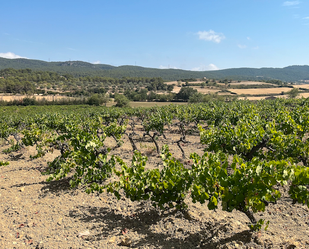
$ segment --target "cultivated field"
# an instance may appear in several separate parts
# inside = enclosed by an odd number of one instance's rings
[[[303,84],[299,85],[293,85],[294,88],[300,88],[309,89],[309,84]]]
[[[131,101],[129,104],[130,107],[145,107],[166,106],[172,104],[181,105],[185,105],[188,103],[186,102],[143,102]],[[114,102],[108,102],[106,106],[109,107],[114,106],[117,104]]]
[[[36,100],[40,100],[39,101],[44,99],[48,101],[53,101],[62,100],[77,99],[73,97],[62,96],[58,95],[59,96],[55,95],[56,96],[52,95],[45,96],[39,95],[0,95],[0,101],[8,101],[21,100],[28,97],[32,98],[33,96]]]
[[[291,91],[292,88],[286,87],[278,87],[274,84],[262,82],[254,81],[243,81],[239,82],[234,82],[228,83],[232,86],[248,85],[246,86],[255,85],[272,85],[275,87],[271,88],[261,88],[239,89],[231,89],[227,88],[227,90],[229,90],[233,93],[237,94],[238,95],[269,95],[280,94],[283,92],[285,93]],[[227,84],[217,82],[217,86],[204,86],[206,87],[202,88],[199,86],[189,86],[192,88],[203,94],[213,94],[217,93],[220,95],[230,95],[230,93],[224,92],[220,93],[221,89],[222,91],[222,86],[224,86]],[[172,92],[177,94],[180,90],[182,88],[178,86],[178,82],[176,81],[172,81],[170,82],[165,82],[165,84],[172,85],[174,84],[174,88]],[[308,88],[309,90],[309,85],[296,85],[293,87],[297,87]],[[196,81],[194,82],[188,82],[193,84],[205,82],[206,81]],[[254,100],[260,99],[264,99],[264,97],[255,97]]]
[[[174,87],[174,88],[172,92],[177,94],[180,90],[182,88],[177,86],[177,85],[175,86]]]
[[[308,155],[300,163],[299,155],[304,152],[305,138],[309,135],[296,132],[306,127],[305,121],[309,107],[305,100],[292,99],[258,104],[248,102],[214,103],[185,106],[174,106],[142,110],[81,106],[1,107],[1,118],[2,142],[0,146],[0,177],[1,181],[0,196],[2,201],[0,207],[0,248],[185,248],[216,248],[221,249],[248,248],[309,248],[308,206],[292,202],[301,198],[288,192],[289,184],[284,186],[279,185],[281,175],[294,186],[309,179],[301,180],[294,170],[296,166],[288,165],[293,160],[300,165],[297,169],[306,172]],[[70,190],[70,180],[74,181],[74,175],[86,183],[90,180],[101,186],[120,180],[121,184],[130,188],[120,188],[121,199],[105,191],[85,194],[85,185]],[[263,219],[271,222],[267,231],[253,232],[248,227],[253,218],[240,207],[245,204],[262,212],[252,213],[256,220]],[[254,152],[254,140],[244,149],[243,142],[255,137],[258,131],[266,132],[268,139],[264,147]],[[101,177],[113,163],[112,155],[119,157],[115,166],[119,174],[112,174],[106,181]],[[134,146],[147,158],[147,162],[140,159],[131,164]],[[173,208],[177,200],[183,201],[189,206],[187,211],[180,211]],[[168,144],[173,160],[166,154],[160,160],[159,149]],[[153,207],[150,202],[157,203],[161,200],[172,205],[163,210]],[[46,182],[48,176],[40,174],[49,169],[54,173],[54,181]],[[287,156],[282,152],[290,149],[288,140],[299,142]],[[246,161],[232,164],[232,156],[236,153]],[[22,138],[25,146],[11,148],[13,142]],[[205,187],[211,196],[217,193],[217,199],[200,193]],[[282,120],[280,113],[292,113],[291,118]],[[258,202],[262,198],[266,198],[265,212]],[[269,122],[275,125],[276,133],[267,129]],[[215,152],[211,147],[221,151],[220,157],[212,158]],[[67,175],[61,175],[63,169],[74,170]],[[35,158],[36,152],[47,152],[44,156]],[[272,160],[278,156],[283,156],[281,163]],[[183,193],[181,199],[172,199],[179,193]],[[276,122],[264,119],[267,115]],[[138,193],[146,197],[140,201]],[[189,189],[184,189],[185,183],[189,183]],[[113,190],[117,190],[117,185],[111,185]],[[219,208],[214,211],[211,203]],[[129,167],[123,167],[122,159]],[[252,150],[256,157],[250,158]],[[203,155],[206,161],[197,158]],[[149,199],[147,193],[156,198]],[[275,144],[278,153],[272,149]],[[206,199],[192,199],[200,196]],[[83,169],[83,174],[75,175]],[[287,123],[291,130],[285,129]],[[192,152],[198,153],[190,158]],[[230,212],[222,211],[228,207]],[[211,154],[204,154],[207,149]],[[207,125],[216,122],[215,126]],[[302,182],[294,181],[294,177]]]
[[[199,86],[192,86],[191,88],[195,89],[199,92],[205,94],[213,94],[220,91],[220,89],[214,89],[208,88],[204,87],[206,88],[202,88]],[[174,88],[172,92],[174,93],[178,93],[180,91],[181,87],[175,86],[174,87]]]
[[[230,91],[235,93],[239,95],[243,94],[250,95],[262,95],[275,94],[279,94],[283,92],[285,93],[291,91],[292,88],[284,87],[280,87],[282,88],[266,88],[248,89],[231,89]]]
[[[259,97],[253,96],[246,96],[244,97],[238,97],[239,100],[245,100],[256,101],[265,99],[270,96],[257,96]],[[277,95],[272,97],[281,98],[286,98],[286,96],[281,95]]]
[[[237,99],[241,100],[245,100],[245,99],[254,101],[261,100],[268,98],[269,96],[248,96],[244,97],[240,97]],[[301,93],[295,98],[307,98],[309,97],[309,93]],[[274,95],[271,97],[282,98],[286,98],[289,96],[285,95]]]
[[[240,82],[233,82],[229,84],[234,85],[272,85],[277,86],[274,84],[269,83],[254,81],[242,81]]]
[[[176,87],[178,84],[178,82],[176,81],[171,81],[169,82],[165,82],[165,84],[169,85],[173,85],[173,83]],[[188,82],[189,84],[192,83],[190,84],[202,83],[206,81],[193,81],[192,82]],[[181,84],[184,84],[184,82],[181,82]]]
[[[220,91],[220,89],[214,89],[213,87],[209,88],[202,88],[199,86],[192,86],[192,88],[197,90],[199,92],[205,94],[214,94]]]
[[[308,98],[309,97],[309,93],[301,93],[297,96],[300,97]]]

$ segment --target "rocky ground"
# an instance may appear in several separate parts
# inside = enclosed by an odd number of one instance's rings
[[[35,148],[26,148],[19,152],[8,155],[0,153],[0,160],[9,161],[9,166],[0,166],[0,248],[146,248],[242,248],[309,248],[309,208],[298,204],[293,205],[291,201],[286,194],[276,205],[270,204],[267,208],[266,212],[255,214],[257,218],[261,217],[271,221],[268,230],[250,234],[247,224],[249,220],[243,213],[235,211],[228,213],[220,210],[214,211],[209,211],[206,205],[194,204],[188,200],[189,209],[186,214],[174,211],[163,212],[152,207],[149,202],[132,202],[126,199],[117,200],[113,195],[107,193],[87,195],[82,188],[70,190],[68,178],[57,182],[46,182],[47,176],[41,174],[48,164],[58,153],[49,154],[42,158],[31,160],[29,156],[35,154]],[[160,161],[152,143],[140,140],[137,144],[141,151],[149,157],[149,167],[156,167]],[[167,141],[159,138],[159,144],[168,143],[174,156],[186,163],[181,157],[180,149],[173,142],[180,136],[175,134],[168,137]],[[129,142],[125,137],[123,146],[113,151],[129,162],[132,156],[132,149]],[[195,152],[202,153],[202,147],[198,142],[198,136],[188,136],[189,143],[185,146],[186,153]],[[1,150],[8,146],[3,144]]]

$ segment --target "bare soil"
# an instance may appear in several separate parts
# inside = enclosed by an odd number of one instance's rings
[[[236,211],[230,213],[219,210],[215,211],[209,211],[206,205],[195,204],[188,200],[189,209],[185,214],[172,210],[168,212],[155,209],[148,201],[142,202],[132,202],[125,198],[118,200],[111,194],[105,192],[101,194],[86,194],[82,187],[75,189],[69,189],[69,179],[46,183],[47,176],[40,174],[47,167],[47,162],[52,160],[58,153],[49,154],[42,158],[31,160],[29,156],[35,154],[35,148],[31,147],[8,155],[0,153],[0,160],[10,161],[10,165],[0,167],[0,248],[151,248],[182,248],[186,249],[197,248],[309,248],[309,208],[298,204],[293,205],[290,199],[285,195],[276,205],[270,204],[264,213],[255,214],[256,218],[264,218],[270,221],[269,230],[256,233],[250,233],[247,224],[249,220],[243,213]],[[148,164],[150,168],[160,166],[160,160],[153,145],[148,139],[137,141],[138,148],[149,157]],[[165,143],[169,144],[173,155],[189,166],[191,160],[182,158],[179,148],[173,143],[181,136],[178,134],[167,134],[167,140],[160,137],[158,141],[161,147]],[[203,149],[198,136],[191,135],[186,138],[190,142],[184,145],[187,158],[191,152],[202,153]],[[122,147],[113,150],[114,154],[119,155],[129,163],[132,156],[132,149],[126,136]],[[112,139],[107,141],[111,147],[117,145]],[[8,146],[4,144],[0,149],[4,149]]]

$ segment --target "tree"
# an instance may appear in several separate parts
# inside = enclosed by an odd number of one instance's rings
[[[296,98],[299,94],[299,89],[297,88],[293,88],[291,91],[287,92],[287,93],[290,99],[291,98]]]
[[[196,103],[203,102],[204,98],[204,95],[201,93],[196,93],[192,95],[189,97],[189,102],[192,103]]]
[[[146,101],[147,99],[147,90],[145,89],[141,89],[140,92],[140,101]]]
[[[167,90],[169,91],[173,91],[174,87],[174,83],[173,85],[167,85]]]
[[[121,94],[116,94],[115,97],[116,107],[128,107],[129,105],[129,99],[125,96]]]
[[[98,106],[104,104],[106,104],[108,102],[108,98],[104,95],[98,94],[94,94],[87,100],[87,104],[91,105],[95,105]]]
[[[37,103],[36,99],[33,97],[34,98],[27,97],[25,98],[23,98],[22,103],[24,106],[32,105],[36,105]]]
[[[197,93],[197,90],[190,87],[182,87],[179,92],[179,93],[176,94],[176,99],[181,100],[188,101],[191,96]]]
[[[156,96],[156,92],[155,94],[152,90],[148,95],[147,98],[148,101],[152,101],[155,100],[157,95]]]

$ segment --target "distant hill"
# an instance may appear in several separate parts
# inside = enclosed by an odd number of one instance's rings
[[[222,79],[226,78],[236,80],[263,80],[276,79],[287,82],[292,82],[304,80],[309,80],[309,66],[290,66],[283,68],[262,68],[258,69],[254,68],[237,68],[212,71],[194,71],[175,69],[162,69],[148,68],[136,66],[121,66],[117,67],[104,64],[93,64],[81,61],[49,62],[37,60],[25,59],[6,59],[0,57],[0,70],[6,68],[23,69],[28,68],[33,70],[50,71],[56,72],[62,74],[71,74],[76,77],[81,76],[100,76],[117,78],[128,77],[161,77],[165,80],[172,80],[207,77],[207,78]]]

